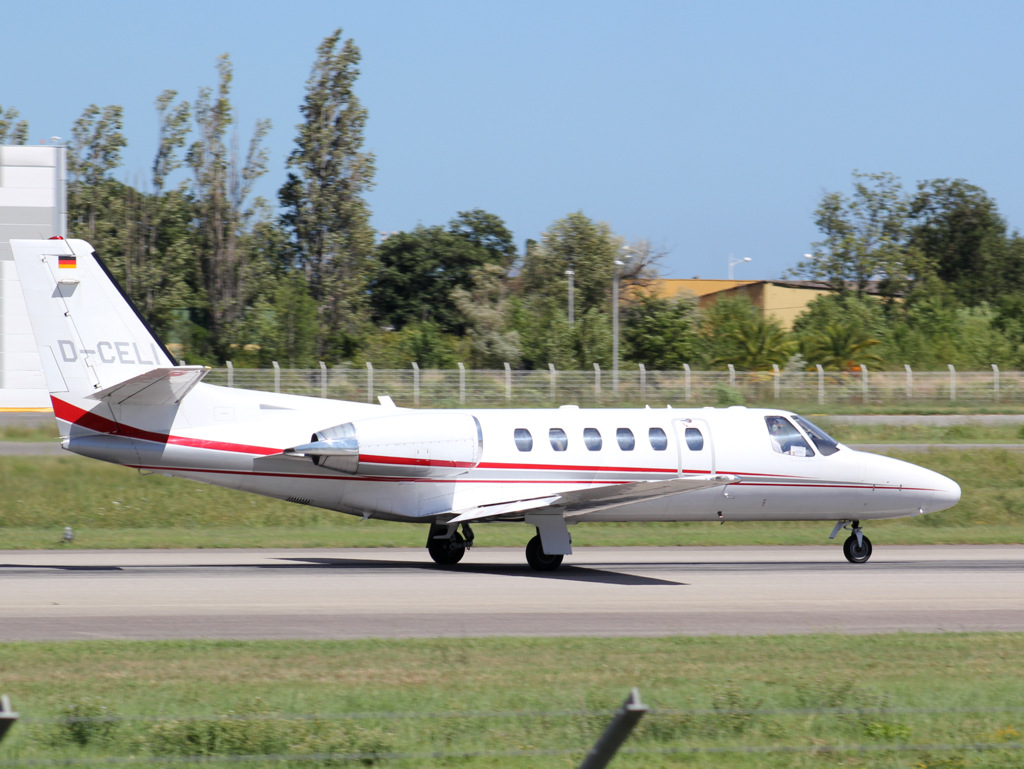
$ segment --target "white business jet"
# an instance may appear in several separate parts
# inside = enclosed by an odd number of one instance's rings
[[[960,487],[947,477],[909,463],[855,450],[838,443],[805,418],[777,409],[724,408],[588,409],[584,408],[413,410],[398,407],[388,398],[369,404],[220,387],[202,383],[206,367],[176,365],[87,242],[61,239],[11,241],[64,450],[162,475],[181,477],[370,518],[428,524],[427,549],[436,564],[455,565],[473,543],[472,523],[521,522],[537,530],[526,546],[526,560],[535,570],[553,571],[572,550],[568,525],[586,521],[835,521],[830,539],[848,527],[843,553],[851,563],[866,563],[873,549],[860,521],[918,515],[952,507],[960,499]]]

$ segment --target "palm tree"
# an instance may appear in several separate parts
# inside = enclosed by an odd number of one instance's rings
[[[814,364],[820,364],[824,369],[837,370],[851,370],[862,364],[880,365],[884,362],[871,348],[881,344],[879,340],[870,338],[864,329],[852,323],[826,323],[818,333],[803,339],[803,355],[813,368]]]

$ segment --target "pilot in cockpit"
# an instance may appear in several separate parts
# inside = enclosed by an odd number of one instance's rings
[[[774,417],[766,417],[766,421],[772,442],[773,448],[776,452],[796,456],[813,456],[813,452],[799,433],[785,418],[772,416]]]

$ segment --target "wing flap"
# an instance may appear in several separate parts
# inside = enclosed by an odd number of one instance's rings
[[[165,368],[156,368],[104,389],[90,394],[89,399],[108,401],[118,405],[162,406],[180,402],[188,392],[206,376],[210,369],[204,366],[178,366]]]
[[[446,523],[452,524],[464,522],[521,518],[522,513],[547,508],[559,508],[563,517],[570,518],[588,513],[698,490],[728,485],[737,481],[737,477],[730,475],[708,475],[704,476],[684,476],[667,480],[630,482],[565,492],[555,495],[482,506],[461,511]]]

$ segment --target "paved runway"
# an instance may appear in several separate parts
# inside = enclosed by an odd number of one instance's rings
[[[475,548],[456,569],[437,569],[421,549],[98,551],[0,551],[0,641],[86,639],[324,639],[488,636],[769,634],[831,632],[859,634],[881,632],[1024,631],[1024,548],[1017,546],[889,546],[879,541],[868,565],[848,565],[838,547],[639,548],[579,548],[555,574],[536,574],[524,564],[521,550],[502,548]]]

